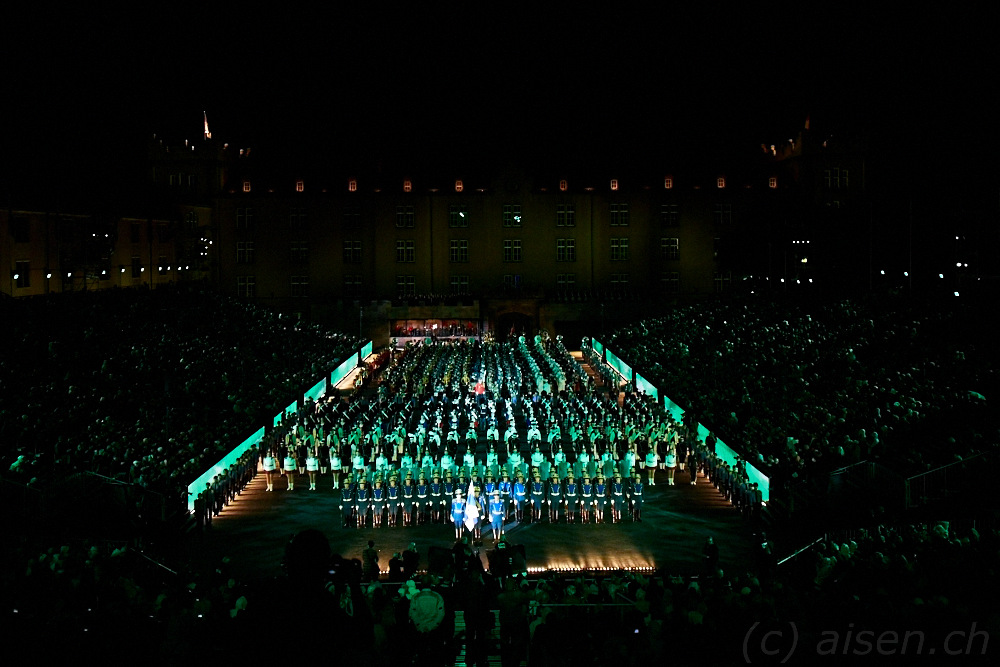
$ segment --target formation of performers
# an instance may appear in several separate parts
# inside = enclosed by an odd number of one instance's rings
[[[559,523],[564,517],[567,523],[609,523],[622,521],[623,515],[640,522],[645,486],[640,473],[624,479],[617,470],[609,480],[599,471],[593,480],[588,472],[578,480],[571,470],[562,480],[554,469],[547,481],[537,468],[532,470],[529,481],[519,469],[512,480],[507,470],[501,470],[498,478],[488,470],[484,476],[468,479],[461,468],[455,476],[449,469],[443,478],[436,469],[429,479],[421,472],[415,481],[412,471],[407,471],[401,484],[397,474],[391,474],[387,484],[377,472],[370,483],[364,474],[357,477],[347,473],[340,486],[340,507],[343,527],[388,527],[454,523],[457,538],[462,538],[464,525],[471,531],[475,539],[480,539],[484,525],[490,526],[495,541],[499,539],[507,523],[524,521]]]

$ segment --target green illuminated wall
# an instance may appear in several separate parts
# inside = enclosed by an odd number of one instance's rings
[[[256,447],[263,438],[265,433],[265,427],[261,428],[244,441],[217,463],[191,483],[188,487],[188,510],[193,512],[195,500],[198,494],[205,489],[207,483],[211,482],[216,476],[226,471],[228,467],[234,463],[251,447]]]

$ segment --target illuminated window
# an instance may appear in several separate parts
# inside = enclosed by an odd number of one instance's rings
[[[411,263],[415,261],[415,242],[412,240],[397,240],[396,245],[396,262],[405,263]]]
[[[502,219],[504,227],[522,227],[521,205],[519,204],[509,203],[511,204],[503,204],[502,211]]]
[[[362,294],[362,276],[359,274],[344,274],[344,296],[351,298],[359,298]]]
[[[304,190],[304,181],[300,180],[299,179],[296,183],[295,188],[297,192],[303,192]]]
[[[465,295],[469,294],[469,275],[454,275],[450,277],[451,294],[461,295]]]
[[[679,238],[660,238],[660,258],[663,260],[679,260]]]
[[[611,179],[610,184],[610,188],[613,192],[618,190],[618,180],[616,179]]]
[[[778,188],[777,187],[777,178],[775,177],[770,177],[769,180],[769,188],[774,189]]]
[[[14,273],[15,277],[15,286],[18,288],[25,288],[30,287],[30,261],[16,261]]]
[[[237,230],[248,230],[252,229],[253,223],[253,208],[246,207],[248,208],[237,208],[236,225]]]
[[[411,275],[397,275],[396,277],[397,295],[401,297],[415,296],[415,276]]]
[[[572,262],[576,261],[575,239],[567,239],[557,239],[557,255],[556,259],[560,262]]]
[[[412,184],[411,180],[407,179],[403,181],[403,188],[404,192],[411,192],[412,190]]]
[[[254,262],[255,241],[237,241],[237,255],[236,260],[238,264],[250,264]]]
[[[507,239],[503,241],[503,262],[522,262],[522,240],[518,239]]]
[[[567,180],[560,180],[559,185],[560,192],[561,191],[567,191],[568,187],[568,183]]]
[[[350,179],[348,185],[348,191],[353,192],[357,190],[357,183],[356,179]]]
[[[629,238],[610,238],[611,250],[611,261],[628,261],[629,257]]]
[[[732,204],[723,204],[719,203],[714,205],[713,218],[715,225],[730,225],[732,222]]]
[[[308,243],[299,241],[300,242],[291,242],[290,247],[290,259],[291,263],[300,265],[309,263],[309,247]]]
[[[557,227],[575,227],[575,207],[572,205],[557,205]]]
[[[246,180],[242,182],[243,192],[250,192],[251,190],[251,184],[249,180]]]
[[[611,226],[629,226],[629,205],[626,203],[612,203],[610,206],[610,222]]]
[[[664,184],[664,188],[667,189],[672,189],[673,187],[673,178],[668,176],[669,177],[665,177]]]
[[[294,298],[301,298],[308,297],[308,289],[309,285],[308,276],[302,275],[290,276],[290,295]]]
[[[675,294],[679,292],[679,273],[675,271],[671,272],[665,272],[661,273],[661,279],[660,277],[661,286],[664,292],[670,294]]]
[[[463,184],[462,180],[456,180],[455,183],[455,191],[458,192],[462,192],[464,187]]]
[[[414,206],[410,205],[396,206],[396,228],[414,228],[415,220]]]
[[[570,288],[576,285],[576,273],[558,273],[556,279],[556,283],[559,288]]]
[[[661,204],[660,217],[661,226],[668,227],[675,227],[679,226],[679,209],[677,204],[673,203],[666,204]]]
[[[717,186],[720,190],[726,187],[726,182],[724,177],[721,177],[717,178]]]
[[[237,276],[237,297],[252,298],[256,296],[256,278],[252,275],[245,276]]]
[[[469,262],[469,247],[468,240],[464,239],[452,239],[450,242],[450,248],[449,261],[453,263],[465,263]]]
[[[453,204],[449,206],[449,227],[456,228],[463,228],[469,226],[469,217],[470,219],[467,206]]]
[[[362,248],[361,241],[343,241],[343,263],[356,264],[362,262]]]

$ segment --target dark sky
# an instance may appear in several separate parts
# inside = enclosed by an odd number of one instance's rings
[[[394,162],[593,159],[653,164],[677,152],[752,147],[792,136],[808,114],[820,131],[877,133],[885,146],[924,157],[929,149],[993,157],[996,38],[986,33],[995,16],[942,14],[914,16],[830,7],[824,16],[799,6],[765,15],[757,7],[708,13],[670,5],[633,11],[570,2],[543,10],[531,5],[506,4],[484,11],[478,3],[419,3],[417,7],[325,11],[227,15],[217,8],[149,17],[146,5],[124,14],[94,15],[90,7],[24,13],[8,24],[5,41],[4,176],[8,183],[70,177],[85,163],[91,176],[115,170],[154,133],[172,140],[198,139],[204,109],[216,138],[283,159],[361,160]]]

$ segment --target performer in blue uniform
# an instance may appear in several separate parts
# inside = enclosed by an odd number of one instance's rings
[[[357,520],[357,527],[361,529],[367,526],[367,514],[371,504],[370,490],[367,488],[366,481],[363,476],[359,481],[355,496],[355,500]]]
[[[568,523],[572,524],[577,510],[579,497],[578,489],[578,485],[575,480],[572,471],[569,471],[568,475],[564,484],[564,501],[566,514]]]
[[[386,490],[387,497],[388,523],[389,527],[395,527],[400,506],[400,489],[398,485],[398,478],[394,473],[389,482],[389,486]]]
[[[442,515],[444,507],[443,502],[443,488],[438,471],[434,471],[432,482],[429,484],[430,496],[429,505],[431,522],[436,523],[442,521]]]
[[[588,522],[590,513],[593,509],[594,497],[594,487],[588,474],[584,473],[583,481],[580,486],[580,505],[581,523],[585,524]]]
[[[621,513],[625,500],[624,493],[625,487],[620,473],[615,471],[614,479],[610,486],[611,505],[613,514],[612,518],[613,522],[621,522]]]
[[[514,506],[515,518],[518,522],[523,522],[523,514],[524,508],[527,498],[528,489],[525,483],[523,473],[518,472],[516,481],[512,485],[512,497]]]
[[[604,514],[609,501],[608,496],[608,490],[606,482],[602,472],[598,471],[597,477],[594,489],[595,522],[604,522]]]
[[[643,501],[643,485],[641,475],[637,474],[632,485],[631,502],[633,522],[641,522],[641,512]]]
[[[498,488],[500,493],[500,498],[505,510],[505,520],[509,520],[512,510],[512,484],[510,480],[507,471],[503,470],[501,474],[501,479],[498,484]]]
[[[549,482],[548,489],[547,499],[549,507],[549,523],[558,523],[559,517],[558,511],[564,502],[562,485],[554,468]]]
[[[461,540],[463,532],[463,525],[465,513],[465,502],[462,496],[461,490],[457,490],[451,504],[451,516],[455,531],[456,540]]]
[[[425,517],[429,511],[430,507],[429,485],[422,472],[417,482],[416,489],[416,522],[418,525],[426,522]]]
[[[415,488],[413,483],[412,473],[407,473],[402,490],[403,526],[413,525],[413,512],[415,504]]]
[[[542,511],[545,500],[545,485],[541,480],[540,473],[536,470],[534,476],[534,480],[531,484],[530,493],[534,522],[541,522]]]
[[[498,542],[503,531],[503,523],[506,510],[500,496],[499,490],[495,490],[489,505],[489,512],[491,520],[494,542]]]

